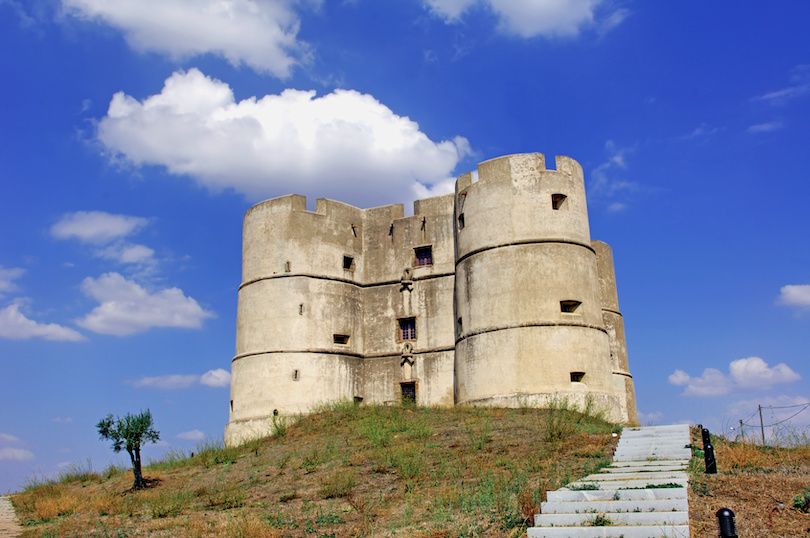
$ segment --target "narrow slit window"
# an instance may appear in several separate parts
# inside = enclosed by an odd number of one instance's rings
[[[460,230],[464,228],[465,226],[465,221],[464,214],[462,213],[458,215],[458,229]]]
[[[354,268],[354,258],[349,256],[344,256],[343,259],[343,269],[346,271],[352,271]]]
[[[582,383],[585,375],[585,372],[571,372],[570,375],[571,382]]]
[[[415,255],[415,266],[426,266],[433,265],[432,246],[424,246],[422,247],[418,247],[414,249]]]
[[[575,313],[578,308],[581,305],[581,301],[569,300],[560,301],[561,312],[566,313]]]
[[[286,261],[285,263],[284,270],[286,272],[291,272],[291,263],[290,261]]]
[[[553,210],[559,210],[563,208],[567,199],[567,195],[556,193],[551,196]]]
[[[463,332],[463,321],[462,317],[458,317],[457,320],[457,329],[459,333]]]
[[[415,318],[404,318],[399,320],[398,321],[399,325],[398,329],[398,340],[403,341],[416,340],[416,327]]]
[[[336,334],[333,335],[333,340],[335,344],[340,345],[348,345],[349,337],[348,335]]]
[[[298,369],[294,369],[292,377],[293,381],[299,381],[300,377],[299,371]]]

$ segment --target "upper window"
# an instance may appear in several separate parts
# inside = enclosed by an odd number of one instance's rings
[[[343,269],[347,271],[351,271],[354,270],[354,258],[349,256],[344,256],[343,259]]]
[[[459,214],[457,219],[458,221],[458,229],[460,230],[464,228],[465,226],[465,221],[464,214],[462,213],[460,214]]]
[[[585,376],[585,372],[570,372],[570,376],[571,382],[575,382],[579,383],[583,382],[584,376]]]
[[[566,300],[564,301],[560,301],[561,312],[574,313],[582,303],[580,301],[570,300]]]
[[[397,320],[399,324],[398,339],[402,341],[413,340],[417,339],[416,338],[416,327],[415,318],[405,318]]]
[[[427,266],[433,264],[432,247],[430,246],[425,246],[421,247],[417,247],[414,249],[415,255],[415,266]]]
[[[333,340],[335,344],[342,345],[348,345],[349,340],[349,336],[347,335],[335,334],[333,336]]]
[[[558,194],[552,194],[551,198],[552,202],[552,206],[553,210],[559,210],[563,208],[567,199],[567,195],[556,193]]]

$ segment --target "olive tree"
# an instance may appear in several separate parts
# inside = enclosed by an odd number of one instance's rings
[[[133,489],[141,489],[147,486],[142,476],[140,450],[142,444],[149,442],[155,443],[159,438],[159,431],[154,430],[151,412],[147,410],[135,415],[128,413],[123,417],[114,418],[111,414],[99,421],[96,426],[100,435],[100,439],[112,441],[112,448],[117,453],[125,448],[131,459],[134,478]]]

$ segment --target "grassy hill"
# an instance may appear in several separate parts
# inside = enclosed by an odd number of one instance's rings
[[[170,536],[288,537],[397,536],[420,537],[521,536],[547,490],[554,489],[610,463],[617,427],[589,414],[575,413],[561,404],[550,410],[525,409],[381,407],[345,405],[306,417],[291,426],[279,428],[279,435],[230,449],[204,444],[192,455],[173,453],[143,469],[151,487],[141,491],[130,491],[132,471],[112,468],[100,473],[75,467],[57,480],[33,485],[11,499],[25,526],[24,537],[96,536],[101,537]]]

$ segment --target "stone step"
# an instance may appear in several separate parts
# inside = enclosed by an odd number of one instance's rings
[[[559,514],[539,514],[535,516],[535,526],[551,527],[568,526],[573,526],[577,527],[590,526],[600,517],[608,519],[612,525],[643,525],[647,526],[656,525],[688,525],[688,515],[686,511],[671,511],[669,512],[659,512],[587,513],[573,514],[569,513]]]
[[[649,471],[647,472],[611,472],[599,473],[587,476],[579,480],[579,482],[596,481],[625,480],[636,480],[678,478],[683,478],[686,476],[684,471]]]
[[[688,509],[687,499],[634,500],[605,500],[583,501],[545,502],[541,503],[541,514],[572,514],[618,512],[630,513],[647,512],[669,512],[676,511],[685,513]]]
[[[563,491],[559,490],[547,492],[547,502],[586,501],[602,501],[615,500],[613,496],[618,496],[620,501],[634,501],[668,499],[687,499],[687,488],[665,488],[643,489],[617,490],[601,490]]]
[[[663,526],[653,525],[651,526],[621,526],[599,527],[532,527],[528,529],[528,538],[621,538],[689,538],[689,525],[667,525]]]
[[[612,466],[603,468],[598,471],[598,473],[623,473],[634,472],[639,473],[684,471],[687,465],[677,464],[665,464],[654,466],[655,467],[641,465],[633,466],[614,467]]]
[[[677,484],[686,487],[688,482],[688,478],[675,478],[673,479],[630,480],[622,480],[600,481],[596,480],[584,482],[580,481],[573,482],[566,487],[560,489],[575,490],[580,489],[587,484],[587,487],[596,487],[600,490],[610,490],[634,488],[645,488],[651,485],[656,485]]]
[[[653,468],[658,466],[675,465],[686,467],[689,465],[691,458],[687,459],[671,460],[653,460],[631,461],[623,462],[625,461],[614,461],[608,468],[615,468],[636,466]]]

